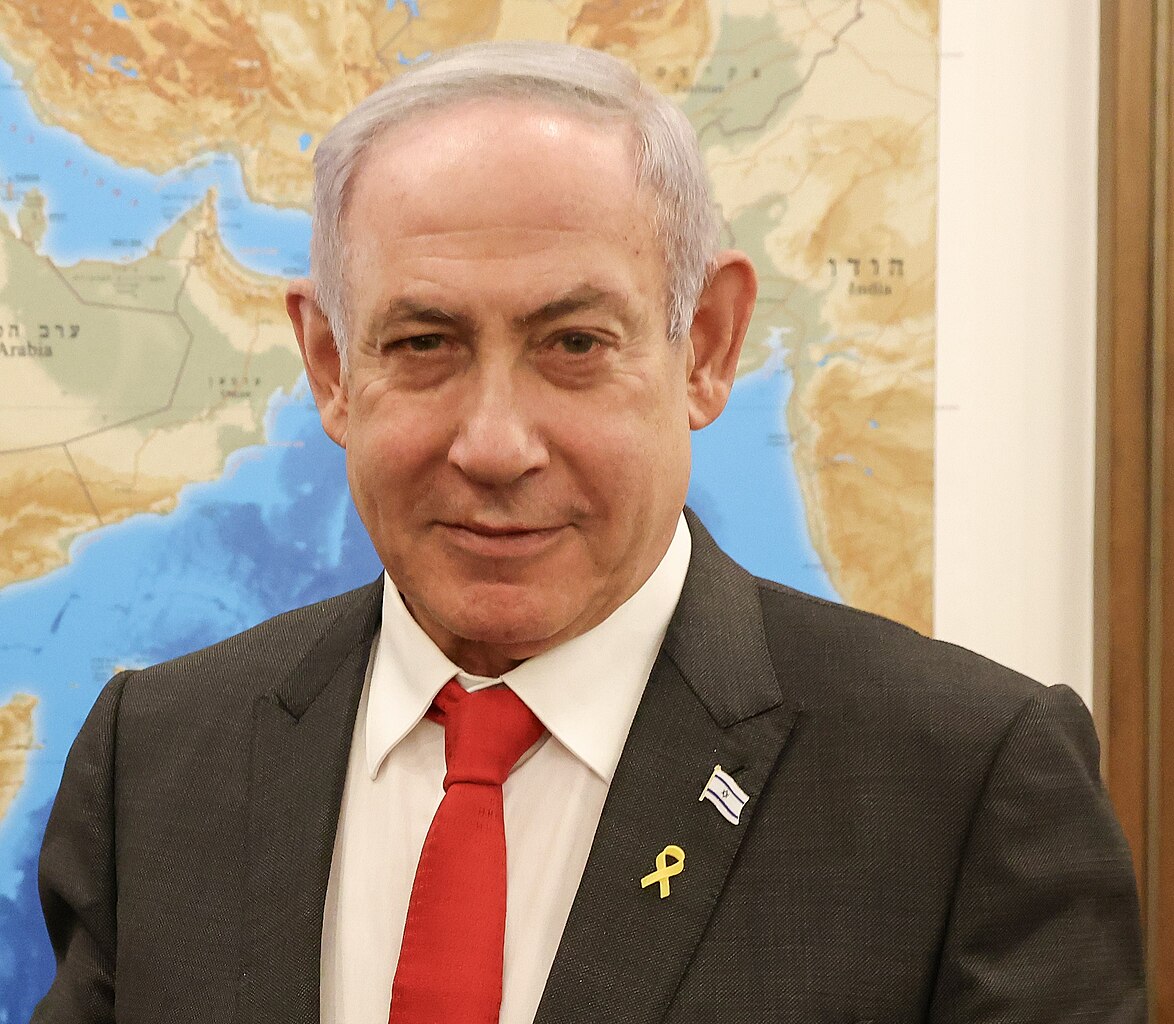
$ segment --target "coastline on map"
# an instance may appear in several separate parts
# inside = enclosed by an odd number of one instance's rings
[[[808,532],[808,521],[791,451],[793,441],[782,423],[782,411],[789,404],[794,383],[781,351],[773,351],[760,368],[737,379],[725,411],[711,426],[693,434],[693,473],[687,500],[724,550],[749,571],[829,600],[840,600]]]
[[[307,211],[270,206],[255,202],[247,195],[239,162],[230,154],[212,154],[162,175],[123,165],[91,149],[82,139],[60,127],[46,125],[37,118],[10,65],[0,59],[0,125],[6,139],[18,140],[23,145],[7,145],[0,155],[0,208],[13,224],[29,187],[45,196],[48,223],[42,250],[59,265],[71,265],[83,259],[121,262],[148,254],[160,235],[215,188],[221,239],[234,257],[251,270],[275,276],[294,277],[307,274],[310,218]],[[81,216],[62,216],[66,207],[76,209],[88,189],[94,197]]]
[[[29,694],[17,693],[0,707],[0,826],[26,779],[29,755],[34,746],[33,713],[38,703],[37,698]]]

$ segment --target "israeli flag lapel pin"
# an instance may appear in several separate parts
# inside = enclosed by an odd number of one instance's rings
[[[739,824],[741,811],[749,799],[748,795],[728,773],[724,771],[720,765],[715,765],[711,774],[700,796],[699,801],[707,800],[732,824]]]

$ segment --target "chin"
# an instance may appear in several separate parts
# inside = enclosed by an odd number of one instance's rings
[[[476,642],[497,644],[534,643],[546,640],[565,626],[553,594],[535,593],[531,587],[519,587],[506,584],[467,583],[454,589],[461,597],[455,602],[443,598],[431,606],[433,612],[447,631],[460,638]]]

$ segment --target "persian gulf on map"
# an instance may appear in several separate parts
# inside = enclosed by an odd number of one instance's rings
[[[112,671],[174,657],[289,608],[368,581],[379,568],[346,495],[341,457],[320,430],[282,307],[284,279],[307,271],[311,159],[318,139],[343,112],[384,81],[445,47],[483,38],[561,38],[616,53],[685,107],[699,133],[726,225],[725,240],[753,255],[763,288],[729,410],[696,438],[690,502],[726,549],[755,572],[929,629],[931,611],[938,0],[170,0],[24,0],[0,5],[0,799],[0,1024],[25,1021],[51,978],[52,961],[36,898],[34,863],[68,745]]]

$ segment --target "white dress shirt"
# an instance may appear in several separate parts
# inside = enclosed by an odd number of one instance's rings
[[[601,812],[627,734],[684,583],[692,542],[682,515],[666,556],[640,590],[595,629],[524,662],[497,680],[469,676],[452,663],[412,619],[390,579],[385,579],[381,629],[373,647],[354,730],[325,907],[321,959],[321,1024],[385,1024],[414,875],[426,833],[443,794],[444,758],[443,727],[423,718],[440,688],[454,676],[469,690],[505,681],[538,717],[549,733],[518,765],[503,786],[507,860],[507,903],[501,1024],[532,1024],[588,855]]]

